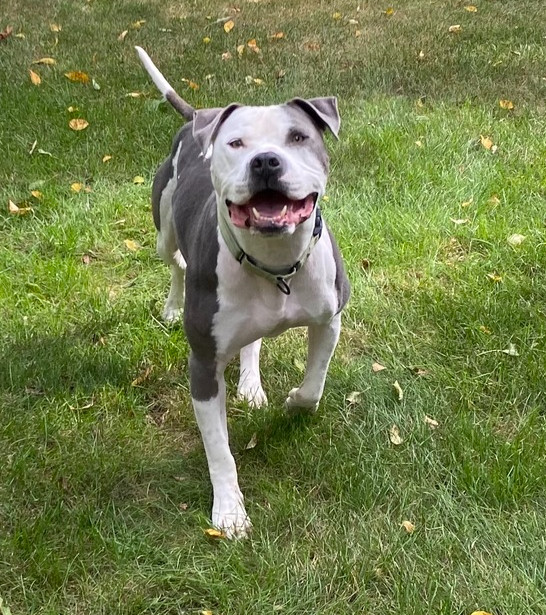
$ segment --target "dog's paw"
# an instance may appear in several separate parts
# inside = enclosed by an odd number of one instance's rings
[[[290,411],[295,412],[293,411],[303,410],[310,413],[316,412],[318,408],[320,400],[302,393],[301,388],[293,388],[289,393],[285,403],[286,408]]]
[[[182,319],[183,313],[183,307],[179,307],[166,304],[164,309],[162,313],[162,317],[163,321],[169,323],[173,323],[178,321]]]
[[[240,498],[225,497],[221,498],[214,497],[214,504],[212,514],[212,525],[223,532],[226,538],[231,539],[242,539],[248,537],[252,528],[252,525],[245,509],[241,496]]]
[[[260,383],[245,382],[239,386],[237,392],[238,399],[247,401],[252,408],[260,408],[268,404],[268,399]]]

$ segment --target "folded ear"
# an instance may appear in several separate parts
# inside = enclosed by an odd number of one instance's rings
[[[318,124],[320,128],[324,130],[328,128],[337,140],[340,127],[340,119],[336,97],[325,97],[309,99],[294,98],[287,104],[293,104],[298,106],[302,109]]]
[[[242,105],[234,103],[224,108],[211,108],[198,110],[194,112],[193,119],[193,136],[200,146],[202,151],[206,158],[210,157],[209,149],[212,145],[218,131],[222,124],[231,114],[234,110]]]

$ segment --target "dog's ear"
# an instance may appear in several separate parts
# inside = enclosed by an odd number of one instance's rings
[[[297,98],[292,99],[288,104],[292,104],[298,106],[306,112],[319,126],[322,130],[329,129],[337,140],[341,122],[336,97],[324,97],[322,98],[305,99]]]
[[[193,136],[200,146],[205,158],[209,158],[212,152],[211,147],[218,131],[224,121],[230,116],[233,111],[242,105],[234,103],[224,108],[215,108],[201,109],[194,112],[193,121]]]

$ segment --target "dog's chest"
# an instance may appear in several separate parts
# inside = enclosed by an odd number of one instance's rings
[[[216,341],[218,356],[229,360],[241,347],[263,337],[274,337],[293,327],[329,322],[338,310],[338,298],[335,288],[335,263],[330,254],[329,240],[326,236],[319,242],[303,268],[290,282],[290,295],[285,295],[271,282],[247,271],[236,261],[223,244],[220,245],[217,267],[218,285],[218,310],[213,319],[213,334]]]

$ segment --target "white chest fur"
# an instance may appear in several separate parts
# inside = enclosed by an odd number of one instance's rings
[[[220,235],[217,267],[219,307],[213,321],[213,335],[216,341],[218,358],[228,361],[244,346],[260,338],[277,336],[289,328],[329,322],[338,310],[338,298],[335,286],[336,268],[329,236],[324,231],[304,266],[290,282],[290,295],[286,295],[269,281],[243,268],[233,257]]]

